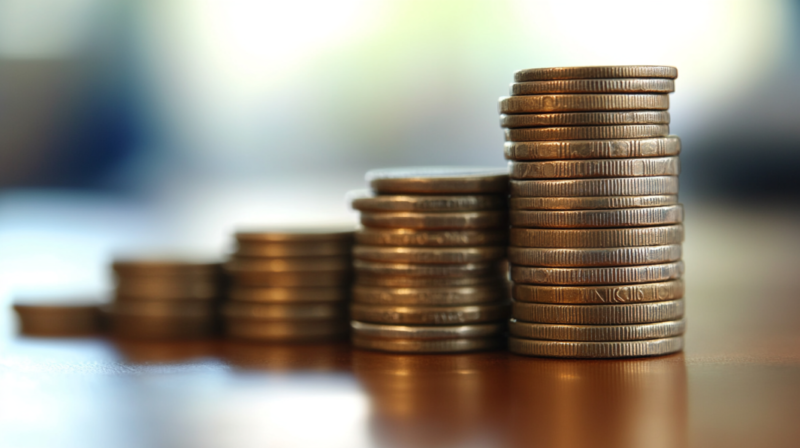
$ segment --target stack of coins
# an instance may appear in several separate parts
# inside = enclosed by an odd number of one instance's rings
[[[508,312],[507,269],[504,264],[507,238],[507,198],[508,178],[506,169],[488,168],[431,167],[377,170],[366,173],[373,191],[360,193],[351,203],[359,211],[364,228],[357,233],[353,252],[356,275],[351,312],[354,346],[361,348],[397,352],[459,352],[494,348],[501,344]]]
[[[509,350],[523,355],[602,358],[657,355],[679,351],[683,348],[684,311],[681,254],[683,207],[677,203],[680,139],[669,134],[668,93],[673,91],[676,68],[660,66],[621,66],[533,69],[516,72],[510,97],[500,98],[501,126],[506,128],[505,155],[511,161],[510,238],[509,259],[514,285]]]
[[[216,263],[203,263],[180,260],[151,260],[117,260],[112,266],[117,282],[114,302],[103,309],[109,318],[112,334],[124,338],[179,339],[204,337],[213,333],[216,321],[216,300],[219,296],[220,286],[220,266]]]
[[[78,336],[95,334],[100,332],[100,319],[99,306],[97,302],[80,301],[47,303],[24,301],[16,301],[13,307],[19,316],[21,325],[20,329],[22,334],[33,336],[55,337],[60,336]]]
[[[231,285],[223,309],[224,328],[227,335],[236,338],[271,341],[313,341],[341,339],[348,334],[347,306],[352,275],[352,262],[350,254],[353,243],[353,229],[279,229],[236,233],[237,248],[225,268],[230,278]]]

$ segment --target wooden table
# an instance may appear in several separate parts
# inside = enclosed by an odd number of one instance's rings
[[[545,447],[800,447],[800,218],[768,209],[746,212],[737,209],[688,206],[685,250],[689,330],[685,353],[650,359],[587,361],[528,358],[497,352],[456,355],[393,355],[350,349],[346,344],[274,345],[221,341],[155,343],[115,341],[107,339],[45,339],[18,337],[0,339],[0,447],[21,447],[348,447],[540,446]]]

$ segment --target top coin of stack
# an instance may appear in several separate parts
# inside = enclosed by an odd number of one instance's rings
[[[510,237],[509,260],[512,266],[513,296],[510,349],[519,354],[572,357],[615,357],[657,355],[681,350],[683,342],[683,293],[681,252],[683,208],[677,203],[680,139],[669,134],[668,93],[673,92],[677,69],[664,66],[609,66],[532,69],[515,72],[510,97],[500,98],[501,125],[506,131],[505,155],[511,162]]]
[[[214,331],[216,300],[219,296],[220,282],[219,264],[175,259],[126,259],[114,261],[112,267],[117,279],[115,302],[103,310],[109,315],[112,332],[118,336],[136,338],[189,338],[206,336]]]
[[[507,170],[491,168],[429,167],[369,171],[366,176],[373,191],[356,193],[352,206],[361,212],[361,222],[365,227],[356,234],[356,245],[353,251],[356,274],[351,311],[354,345],[362,348],[400,352],[453,352],[485,349],[498,346],[508,312],[505,274],[502,269],[507,237]]]
[[[333,339],[344,336],[348,330],[346,312],[352,268],[350,254],[353,242],[353,228],[297,228],[293,229],[273,229],[236,233],[237,249],[225,267],[231,281],[228,300],[222,307],[226,333],[232,337],[263,340],[286,341]]]

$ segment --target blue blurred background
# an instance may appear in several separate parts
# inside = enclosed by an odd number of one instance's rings
[[[412,165],[503,165],[501,129],[498,124],[497,97],[505,95],[515,69],[575,65],[658,64],[679,67],[676,91],[671,97],[672,132],[683,139],[681,195],[688,212],[687,260],[710,247],[700,240],[690,246],[693,218],[697,235],[743,216],[757,216],[768,206],[781,216],[796,214],[800,195],[800,8],[796,2],[775,0],[642,2],[628,1],[479,1],[51,0],[0,0],[0,305],[21,294],[102,295],[111,287],[105,264],[113,254],[133,251],[184,252],[220,255],[228,248],[234,228],[267,224],[356,222],[343,197],[346,190],[364,187],[363,174],[369,168]]]

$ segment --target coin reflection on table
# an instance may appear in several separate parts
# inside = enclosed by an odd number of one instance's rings
[[[659,358],[645,358],[625,360],[562,360],[509,357],[508,390],[513,392],[513,399],[509,399],[509,434],[513,446],[579,447],[603,447],[624,448],[628,447],[675,448],[687,446],[688,407],[686,368],[683,353]]]
[[[498,446],[498,435],[495,431],[504,413],[503,370],[488,368],[506,355],[495,353],[456,354],[434,356],[389,354],[355,349],[352,355],[354,374],[369,396],[371,411],[369,426],[375,446],[431,447],[454,446]]]
[[[224,361],[236,367],[247,369],[277,371],[340,371],[349,370],[351,351],[347,343],[261,343],[234,340],[223,343],[221,350],[221,355]]]

